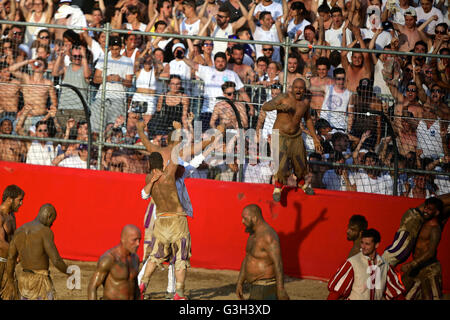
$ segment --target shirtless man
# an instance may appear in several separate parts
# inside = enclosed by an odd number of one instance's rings
[[[242,286],[245,281],[250,283],[250,295],[249,300],[289,300],[289,297],[284,287],[284,281],[283,266],[279,239],[277,234],[273,228],[264,221],[260,207],[255,204],[250,204],[243,209],[242,214],[242,222],[245,227],[245,232],[250,233],[246,247],[246,255],[242,263],[236,287],[236,294],[240,301],[244,299]]]
[[[297,73],[298,65],[299,65],[298,58],[294,56],[290,56],[288,59],[288,64],[287,71],[288,69],[287,78],[287,84],[286,82],[287,87],[287,91],[290,91],[293,83],[295,79],[300,78],[304,80],[302,74],[298,72]],[[285,72],[281,71],[278,76],[280,83],[283,84],[284,78],[284,73]],[[308,85],[308,83],[305,84]]]
[[[440,241],[443,225],[439,221],[438,216],[443,214],[443,202],[432,201],[427,203],[422,213],[422,217],[424,222],[417,237],[413,250],[413,261],[402,265],[401,269],[404,273],[402,277],[403,282],[407,291],[406,298],[408,300],[416,299],[429,300],[438,300],[442,298],[442,275],[441,266],[437,258],[437,248]]]
[[[396,233],[392,244],[386,248],[382,256],[385,261],[394,267],[398,264],[404,262],[409,256],[418,237],[421,228],[425,221],[428,221],[429,217],[435,215],[437,211],[443,213],[450,209],[450,194],[445,194],[438,197],[431,197],[425,200],[425,202],[416,208],[412,208],[406,211],[404,215],[402,216],[399,228]]]
[[[388,82],[388,86],[393,96],[396,101],[394,108],[394,116],[402,116],[405,110],[413,114],[414,118],[420,118],[423,113],[423,109],[422,105],[418,101],[418,88],[416,83],[412,81],[408,83],[405,95],[402,95],[397,88],[390,82]],[[417,128],[418,122],[417,120],[410,120],[414,130]]]
[[[49,260],[61,272],[69,276],[72,274],[67,272],[67,266],[59,254],[54,242],[54,235],[50,228],[56,218],[56,211],[52,204],[44,204],[40,209],[38,215],[34,220],[23,225],[17,229],[10,244],[6,272],[10,286],[14,278],[14,272],[18,257],[20,257],[20,264],[24,271],[16,274],[20,296],[21,300],[51,300],[55,299],[55,291],[52,280],[49,273]]]
[[[317,60],[316,65],[317,76],[312,77],[310,80],[310,87],[309,89],[311,93],[311,108],[317,110],[318,114],[318,117],[320,117],[320,111],[322,107],[324,98],[325,97],[326,87],[334,84],[334,80],[328,76],[328,72],[330,68],[330,63],[328,59],[324,57],[322,57]]]
[[[279,202],[281,197],[282,186],[287,184],[287,180],[290,175],[289,163],[291,160],[297,180],[298,185],[308,172],[308,167],[306,157],[306,151],[303,142],[302,135],[302,131],[300,127],[301,120],[304,119],[307,127],[313,139],[315,148],[318,153],[322,153],[322,148],[320,140],[315,131],[310,112],[310,100],[305,97],[305,81],[301,79],[296,79],[293,83],[291,91],[285,94],[281,94],[272,100],[265,103],[262,108],[265,112],[277,110],[277,116],[273,128],[279,130],[279,168],[274,177],[275,185],[273,196],[274,201]],[[313,190],[305,182],[301,188],[308,194],[313,194]]]
[[[15,185],[8,185],[3,192],[2,202],[0,206],[0,299],[6,300],[15,299],[14,291],[5,289],[7,278],[5,270],[7,259],[9,246],[16,228],[16,223],[15,214],[23,203],[24,191]]]
[[[349,253],[348,258],[349,258],[359,253],[361,248],[361,238],[362,234],[368,227],[368,223],[365,217],[361,215],[353,215],[350,219],[348,224],[347,231],[347,240],[353,242],[353,246]]]
[[[346,80],[346,85],[347,89],[353,92],[356,92],[360,80],[364,78],[372,79],[373,68],[369,53],[352,52],[351,57],[351,63],[349,63],[347,57],[348,51],[341,51],[341,59],[342,67],[345,69],[347,77]],[[351,30],[357,41],[359,42],[360,48],[365,49],[366,47],[361,35],[361,31],[357,28],[352,26]],[[347,46],[346,31],[348,22],[346,21],[343,30],[344,30],[343,35],[342,46],[345,47]]]
[[[220,101],[215,105],[210,122],[210,128],[216,128],[216,121],[219,120],[219,123],[225,127],[225,129],[239,129],[238,124],[236,116],[230,104],[226,101]],[[246,109],[242,103],[235,101],[236,97],[235,83],[230,81],[226,81],[222,86],[222,90],[225,97],[233,101],[239,113],[242,125],[244,129],[248,128],[248,119]]]
[[[47,61],[41,58],[36,58],[38,59],[27,60],[17,63],[9,67],[9,71],[18,79],[21,80],[24,103],[24,107],[31,107],[31,117],[27,118],[24,127],[26,133],[28,129],[38,121],[42,119],[48,112],[47,107],[47,102],[49,95],[51,100],[50,110],[56,111],[57,107],[57,96],[52,81],[44,78],[44,73],[47,69],[48,66]],[[32,65],[33,74],[30,75],[17,71],[28,64]]]
[[[100,285],[104,285],[103,296],[103,300],[138,300],[140,295],[137,281],[137,277],[139,266],[139,258],[136,253],[140,243],[141,235],[139,228],[133,225],[127,225],[122,228],[120,244],[105,252],[100,258],[97,264],[97,268],[90,280],[88,287],[88,300],[97,300],[97,289]]]
[[[417,17],[416,12],[414,8],[411,7],[404,12],[405,25],[398,24],[393,22],[394,29],[400,33],[399,38],[400,46],[399,51],[409,52],[414,49],[414,46],[417,41],[421,40],[419,32],[417,26]]]
[[[2,64],[0,66],[0,114],[5,111],[7,115],[15,117],[17,116],[19,99],[20,82],[17,80],[12,78],[9,69],[8,65]]]
[[[238,74],[242,82],[246,84],[250,83],[254,83],[256,79],[256,74],[253,70],[249,65],[243,63],[244,55],[244,48],[241,44],[237,44],[232,47],[232,52],[231,56],[233,59],[233,63],[229,63],[226,68],[233,71]]]
[[[21,162],[26,157],[27,151],[26,144],[21,141],[14,139],[0,138],[0,161]],[[0,134],[11,135],[13,130],[13,121],[9,118],[0,118]]]
[[[153,200],[156,205],[156,213],[157,219],[155,220],[152,239],[154,239],[150,245],[150,251],[149,260],[145,268],[140,287],[142,295],[144,293],[149,284],[150,279],[157,266],[170,259],[175,264],[176,293],[173,300],[186,300],[184,293],[184,289],[186,273],[186,269],[190,267],[191,246],[191,242],[186,213],[180,202],[175,181],[175,175],[178,167],[177,163],[170,161],[164,169],[162,155],[157,152],[152,152],[149,157],[151,171],[146,178],[146,185],[143,191],[147,195],[151,195]]]

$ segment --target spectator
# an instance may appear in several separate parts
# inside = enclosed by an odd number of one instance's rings
[[[247,21],[251,31],[253,35],[254,40],[263,41],[267,41],[272,42],[279,43],[284,41],[284,36],[281,29],[281,23],[279,19],[275,23],[272,16],[270,12],[266,11],[259,12],[258,16],[258,20],[261,26],[257,26],[253,20],[253,13],[256,7],[256,4],[251,4],[250,12],[247,17]],[[274,48],[272,59],[274,61],[281,62],[280,48],[278,46]],[[256,49],[256,56],[259,57],[263,55],[262,46],[257,44],[255,45]],[[274,23],[276,28],[273,28]]]
[[[185,89],[185,93],[190,95],[192,90],[192,84],[190,80],[192,75],[192,71],[190,66],[183,60],[186,55],[186,51],[187,51],[185,46],[181,41],[172,46],[172,52],[175,58],[169,62],[167,67],[167,71],[171,75],[178,75],[182,80],[182,84]]]
[[[433,107],[429,104],[425,104],[423,107],[422,119],[419,120],[416,132],[417,134],[417,149],[421,150],[422,156],[434,159],[438,159],[444,156],[444,149],[443,144],[445,144],[445,137],[447,130],[448,123],[444,125],[437,116],[436,112]]]
[[[376,145],[380,144],[381,136],[381,116],[376,114],[382,113],[382,108],[381,101],[374,96],[373,91],[373,85],[371,79],[361,79],[355,93],[351,96],[348,109],[349,113],[348,118],[348,129],[350,134],[358,138],[362,137],[363,133],[369,129],[370,133],[362,147],[373,151]]]
[[[346,31],[346,37],[347,41],[351,42],[351,31],[347,28],[344,29],[344,20],[341,8],[336,6],[331,9],[330,14],[331,12],[332,21],[331,28],[325,31],[325,41],[331,46],[342,47],[343,32]]]
[[[309,183],[313,189],[314,188],[325,189],[326,187],[324,183],[323,184],[323,179],[324,175],[327,170],[327,166],[323,165],[313,164],[309,164],[309,172],[305,178],[305,183]],[[323,161],[323,155],[318,153],[314,152],[309,155],[308,161],[316,161],[320,162]]]
[[[357,90],[358,84],[361,79],[368,78],[372,78],[372,66],[370,57],[368,53],[354,52],[351,53],[351,62],[350,64],[347,58],[347,51],[341,51],[341,60],[342,66],[345,70],[346,74],[346,86],[350,91],[354,92]],[[354,36],[359,43],[361,48],[364,49],[366,48],[365,44],[361,36],[360,30],[357,28],[352,28]],[[342,46],[345,47],[347,46],[346,34],[343,35],[342,42]],[[342,29],[345,30],[347,29],[346,23]]]
[[[262,132],[262,139],[270,139],[272,132],[273,126],[275,122],[277,114],[277,110],[274,110],[267,112],[261,109],[257,120],[256,131],[259,138]],[[270,86],[270,92],[268,98],[264,102],[272,99],[277,97],[282,91],[282,87],[280,83],[276,83]]]
[[[125,14],[127,22],[127,23],[123,24],[122,29],[133,30],[141,31],[145,31],[147,27],[147,25],[143,23],[140,17],[139,16],[139,9],[137,6],[131,5],[126,7],[126,11]]]
[[[65,152],[60,154],[54,159],[53,164],[56,166],[70,168],[74,168],[85,169],[87,168],[88,150],[88,144],[80,144],[79,146],[73,145],[69,146]]]
[[[52,21],[53,7],[53,0],[46,0],[44,4],[44,0],[32,0],[32,6],[30,11],[25,5],[25,0],[20,0],[20,8],[23,14],[26,21],[34,23],[44,23],[48,24]],[[25,39],[24,43],[30,47],[34,41],[35,41],[39,31],[45,29],[45,27],[31,26],[26,26]]]
[[[232,10],[230,10],[230,5],[224,4],[220,5],[218,12],[215,17],[216,23],[211,23],[211,37],[218,38],[226,38],[230,35],[236,34],[237,30],[241,28],[246,22],[247,17],[248,13],[246,9],[243,5],[241,1],[237,0],[236,2],[239,6],[242,11],[243,16],[236,20],[231,23],[231,18]],[[227,47],[227,42],[216,41],[214,44],[214,48],[212,52],[213,56],[219,52],[225,52]],[[235,7],[232,3],[231,6]]]
[[[241,5],[240,5],[238,0],[226,0],[221,2],[217,1],[220,3],[219,8],[222,6],[228,10],[230,14],[230,23],[233,23],[237,21],[243,17],[246,18],[246,13],[241,10]],[[252,1],[250,0],[243,0],[241,2],[246,10],[247,10]]]
[[[46,61],[40,57],[34,60],[27,60],[15,64],[9,67],[9,70],[13,76],[20,80],[22,84],[26,85],[22,90],[25,105],[22,111],[26,108],[30,108],[30,116],[25,120],[24,127],[25,133],[33,125],[34,125],[48,114],[49,110],[56,113],[57,107],[58,106],[56,94],[52,81],[48,80],[44,78],[44,73],[48,66]],[[27,65],[32,65],[32,75],[17,71]],[[51,101],[50,109],[47,106],[47,101],[49,97]]]
[[[316,76],[313,76],[310,80],[310,87],[309,89],[311,93],[311,100],[310,104],[312,109],[316,110],[318,113],[319,118],[320,116],[320,111],[322,107],[326,91],[326,87],[334,84],[334,80],[328,76],[328,72],[330,68],[330,64],[329,59],[325,57],[320,57],[316,62]]]
[[[305,27],[311,24],[308,20],[305,19],[305,16],[307,13],[305,6],[303,2],[293,2],[291,6],[289,11],[284,13],[283,18],[284,19],[283,26],[283,32],[286,32],[288,37],[292,40],[305,39],[304,35],[304,31]],[[273,13],[272,16],[276,19]]]
[[[130,58],[134,66],[136,62],[136,60],[138,60],[140,56],[140,48],[139,50],[140,42],[140,36],[133,34],[128,34],[124,36],[125,44],[125,48],[123,48],[120,52],[121,55],[125,57]]]
[[[200,30],[202,30],[207,20],[205,17],[198,17],[196,10],[196,4],[195,0],[182,0],[182,11],[185,17],[182,20],[175,23],[175,31],[180,34],[185,35],[199,35]]]
[[[416,174],[411,178],[409,179],[407,184],[406,185],[406,193],[405,195],[410,198],[415,198],[426,199],[436,195],[435,194],[434,191],[430,190],[427,186],[427,176],[423,174]]]
[[[257,20],[261,20],[261,12],[269,12],[274,20],[279,19],[277,18],[283,16],[283,7],[280,3],[276,2],[274,2],[271,0],[263,0],[261,1],[256,1],[256,6],[254,11],[254,15]],[[287,7],[286,2],[286,0],[282,0],[283,4],[283,5]]]
[[[274,49],[273,45],[264,44],[263,46],[262,44],[262,49],[261,49],[263,54],[262,57],[264,57],[268,59],[271,63],[272,61],[277,62],[273,60]]]
[[[0,138],[0,161],[24,162],[26,157],[27,151],[25,144],[19,140],[6,138]],[[13,118],[4,116],[0,120],[0,134],[9,135],[13,135]]]
[[[116,37],[110,37],[110,51],[108,54],[108,59],[106,81],[106,85],[105,89],[100,86],[100,90],[97,93],[97,97],[95,101],[91,106],[91,124],[93,132],[99,132],[99,130],[103,130],[103,126],[100,122],[100,107],[102,90],[106,90],[105,112],[104,117],[105,123],[113,122],[119,115],[125,116],[126,114],[125,88],[130,87],[134,72],[133,71],[133,65],[131,59],[120,54],[121,44],[120,38]],[[100,59],[95,66],[94,83],[102,84],[102,76],[104,59]]]
[[[400,51],[411,51],[414,47],[415,43],[420,40],[420,36],[419,32],[417,28],[417,17],[416,12],[414,8],[408,8],[404,13],[405,21],[404,25],[393,23],[394,29],[400,33],[399,38]]]
[[[27,143],[27,153],[26,162],[27,164],[42,165],[52,165],[52,161],[54,160],[57,155],[57,151],[54,147],[52,143],[48,141],[37,141],[36,140]],[[35,136],[41,138],[47,138],[49,135],[47,123],[46,121],[38,121],[35,126]]]
[[[322,180],[323,184],[327,190],[346,191],[346,182],[344,176],[344,171],[347,172],[346,168],[341,167],[337,166],[339,167],[332,168],[328,170],[323,174],[323,178]],[[340,164],[345,164],[345,159],[341,152],[335,152],[333,159],[333,163]]]
[[[338,68],[333,71],[335,83],[335,85],[326,86],[326,91],[325,96],[322,107],[320,113],[320,117],[326,119],[330,123],[333,128],[348,131],[349,127],[348,128],[347,114],[349,102],[351,96],[351,92],[347,89],[346,84],[346,71],[342,68]]]
[[[82,46],[73,48],[69,51],[71,62],[69,66],[65,67],[63,62],[65,57],[64,53],[60,54],[57,59],[52,74],[55,78],[64,75],[62,83],[71,85],[77,88],[86,102],[88,101],[88,91],[89,79],[91,75],[91,71],[89,67],[86,55],[86,48]],[[60,124],[65,124],[69,119],[73,119],[77,122],[86,118],[85,111],[82,102],[74,90],[66,87],[62,87],[59,99],[59,107],[56,116]]]
[[[286,83],[288,92],[291,88],[292,84],[296,78],[302,78],[306,83],[310,82],[304,78],[300,72],[298,72],[300,66],[299,65],[299,58],[296,56],[290,56],[288,57],[287,76],[287,83]],[[281,84],[283,84],[284,78],[284,72],[280,70],[278,77]]]
[[[201,54],[194,57],[193,61],[201,65],[213,67],[214,63],[213,60],[213,56],[212,54],[214,46],[214,42],[210,40],[204,40],[202,43],[202,47]]]
[[[410,6],[410,1],[408,0],[399,0],[398,3],[396,1],[395,5],[387,5],[385,8],[388,19],[394,23],[401,25],[405,25],[405,12],[410,9],[414,9],[414,7]]]
[[[19,105],[19,92],[21,88],[20,85],[20,81],[12,77],[8,64],[4,63],[0,63],[0,117],[9,116],[13,121],[17,116],[18,109]]]
[[[433,0],[420,0],[420,6],[416,8],[417,20],[418,24],[422,24],[434,16],[438,17],[432,20],[424,30],[427,34],[431,35],[435,35],[435,28],[437,24],[444,22],[442,11],[437,8],[433,6]]]
[[[267,71],[267,79],[260,82],[258,83],[268,87],[269,87],[274,84],[279,83],[280,83],[280,79],[279,75],[281,71],[282,67],[280,63],[273,61],[272,61],[268,64]]]
[[[210,122],[210,128],[216,128],[216,122],[218,121],[220,125],[223,125],[225,129],[232,129],[236,130],[240,127],[238,125],[237,116],[234,110],[230,104],[225,100],[217,103],[214,107]],[[248,119],[245,106],[241,102],[236,102],[236,89],[235,91],[236,84],[230,81],[226,81],[221,87],[223,92],[223,96],[233,101],[238,112],[241,122],[242,128],[247,129],[248,127]]]
[[[243,63],[244,59],[244,47],[236,43],[231,49],[232,55],[232,63],[228,63],[228,69],[232,70],[238,74],[242,82],[246,84],[253,83],[255,82],[256,75],[250,65]]]
[[[158,79],[161,73],[163,68],[162,63],[154,61],[151,56],[146,56],[144,59],[143,66],[136,74],[136,92],[133,96],[131,104],[133,106],[143,105],[146,104],[148,109],[142,115],[145,122],[148,123],[154,113],[155,113],[158,97],[154,95],[157,91],[157,85]],[[132,112],[132,108],[130,108],[129,112]]]
[[[341,152],[345,157],[345,153],[346,155],[350,149],[350,140],[348,135],[342,132],[338,131],[332,134],[331,141],[334,151],[329,154],[329,159],[333,159],[332,157],[334,156],[336,152]]]
[[[386,185],[384,179],[380,177],[380,173],[378,169],[374,169],[362,169],[355,173],[349,175],[350,184],[347,188],[347,191],[352,191],[373,193],[382,194],[387,194],[387,190]],[[379,161],[376,153],[372,152],[367,152],[364,157],[364,165],[374,167],[379,166]]]
[[[209,126],[213,110],[216,103],[216,97],[221,96],[222,94],[221,85],[225,82],[224,78],[236,84],[236,90],[242,95],[241,100],[247,102],[251,102],[238,75],[234,71],[226,69],[227,65],[225,53],[220,52],[214,55],[214,68],[200,65],[186,58],[184,60],[188,66],[197,72],[198,77],[203,80],[205,84],[204,93],[204,101],[201,113],[201,119],[203,128],[203,131],[207,130]],[[253,105],[250,105],[249,115],[254,115]]]
[[[187,95],[183,91],[181,78],[177,75],[171,75],[169,81],[168,90],[166,94],[159,97],[156,112],[149,122],[148,125],[148,129],[152,136],[158,133],[167,134],[174,129],[173,126],[173,120],[182,123],[184,128],[187,129],[187,117],[189,110],[189,100]]]

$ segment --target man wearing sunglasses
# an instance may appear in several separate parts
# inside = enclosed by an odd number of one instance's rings
[[[407,86],[405,95],[402,95],[396,86],[389,82],[388,85],[392,95],[396,101],[394,109],[394,115],[398,116],[402,116],[403,110],[407,110],[413,114],[415,118],[421,117],[422,111],[422,105],[418,101],[418,87],[416,83],[412,81],[410,81]]]
[[[45,165],[51,165],[56,156],[57,152],[53,145],[51,141],[35,140],[30,143],[28,141],[28,150],[26,160],[26,164]],[[48,125],[46,121],[39,121],[36,123],[34,136],[41,138],[49,138]]]
[[[86,102],[87,100],[87,91],[91,74],[86,55],[86,48],[82,46],[74,47],[70,50],[70,66],[65,67],[64,62],[65,56],[65,52],[61,52],[58,56],[52,74],[55,77],[63,76],[63,81],[61,83],[73,85],[79,89]],[[60,124],[64,125],[71,118],[77,122],[86,118],[82,102],[74,91],[70,88],[62,87],[59,102],[59,107],[56,116]]]

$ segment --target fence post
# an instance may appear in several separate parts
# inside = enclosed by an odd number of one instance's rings
[[[102,75],[102,88],[100,106],[100,126],[98,144],[98,148],[97,169],[101,171],[102,157],[102,150],[104,142],[104,131],[103,126],[105,110],[105,102],[106,88],[107,68],[108,62],[109,40],[111,27],[109,21],[105,26],[104,30],[106,37],[105,42],[105,46],[104,61]]]
[[[285,38],[284,45],[284,59],[283,78],[283,93],[286,93],[287,89],[287,84],[288,66],[288,62],[290,46],[290,38],[286,36]]]

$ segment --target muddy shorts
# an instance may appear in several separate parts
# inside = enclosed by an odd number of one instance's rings
[[[303,178],[308,172],[308,167],[307,163],[306,152],[303,141],[302,135],[302,131],[300,129],[296,134],[292,135],[287,135],[280,132],[279,135],[279,168],[275,176],[276,181],[281,183],[285,185],[287,184],[287,180],[291,173],[291,166],[294,170],[294,173],[299,180]]]
[[[21,300],[54,300],[56,296],[54,286],[48,270],[32,270],[24,269],[22,273],[18,274],[17,273],[18,285]]]
[[[151,241],[149,244],[150,260],[160,266],[164,262],[168,262],[174,265],[176,270],[179,270],[190,267],[191,247],[191,239],[186,216],[159,216],[155,221],[153,232],[151,236]]]
[[[406,298],[408,300],[415,300],[419,299],[424,300],[440,300],[442,297],[442,274],[440,262],[434,259],[431,263],[427,264],[421,268],[417,275],[411,276],[411,272],[408,274],[404,274],[402,278],[402,282],[403,282],[407,291]]]
[[[265,279],[256,281],[251,284],[250,285],[250,293],[249,300],[277,300],[277,294],[276,281],[273,277],[272,279]]]

